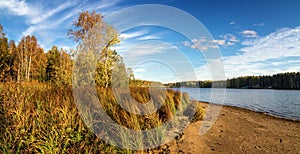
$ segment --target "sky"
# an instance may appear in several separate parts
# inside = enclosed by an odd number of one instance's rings
[[[67,37],[67,32],[71,27],[74,20],[78,17],[78,13],[86,10],[104,14],[104,20],[110,20],[113,14],[129,7],[146,4],[161,4],[169,7],[157,11],[139,12],[132,8],[128,9],[137,14],[128,16],[124,15],[111,23],[120,32],[121,43],[113,48],[122,56],[127,67],[133,68],[135,77],[139,79],[158,81],[166,83],[170,82],[194,80],[219,80],[241,76],[256,75],[270,75],[278,73],[300,71],[300,1],[296,0],[186,0],[162,0],[158,1],[142,0],[138,1],[120,0],[50,0],[0,0],[0,21],[9,40],[20,41],[23,36],[30,35],[36,36],[40,45],[46,52],[54,45],[66,49],[75,49],[77,44]],[[120,23],[139,20],[139,24],[126,29],[118,29]],[[162,18],[156,17],[152,25],[144,24],[142,22],[160,13]],[[173,25],[183,25],[182,29],[173,29],[167,26]],[[190,20],[197,20],[203,27],[199,26]],[[175,13],[168,11],[176,8]],[[183,10],[186,14],[180,17]],[[186,32],[192,35],[185,35]]]

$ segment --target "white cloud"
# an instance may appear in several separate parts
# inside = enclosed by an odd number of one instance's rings
[[[287,28],[279,30],[270,34],[266,36],[257,38],[253,40],[247,40],[241,43],[247,47],[240,49],[243,53],[244,54],[242,55],[247,57],[243,60],[247,62],[252,62],[261,61],[269,59],[277,59],[287,57],[296,56],[300,56],[300,25],[299,27],[293,28]]]
[[[299,61],[300,57],[300,26],[293,28],[288,28],[280,29],[265,36],[258,36],[255,38],[251,38],[247,39],[242,42],[243,47],[239,50],[239,54],[231,56],[223,57],[223,61],[227,78],[250,75],[268,75],[285,72],[290,71],[288,72],[300,71]],[[202,65],[197,68],[197,77],[201,80],[212,79],[211,72],[206,65]],[[239,42],[239,40],[231,35],[221,36],[222,40],[217,40],[212,41],[219,45],[232,43]],[[198,43],[206,41],[205,39],[200,39],[194,40],[192,41]],[[190,42],[184,42],[184,45],[187,46],[193,47]],[[225,40],[227,40],[225,44],[223,40]],[[247,32],[246,34],[251,35]]]
[[[257,32],[252,30],[245,30],[240,33],[244,36],[243,37],[249,38],[253,38],[258,37]]]
[[[48,18],[65,9],[72,5],[72,3],[65,3],[61,5],[56,8],[51,10],[44,14],[32,19],[30,23],[32,24],[36,24],[42,22]]]
[[[34,9],[30,8],[26,2],[25,0],[1,0],[0,3],[0,9],[4,9],[8,11],[10,13],[16,15],[22,16],[27,15],[31,15],[35,12]]]
[[[229,23],[229,25],[233,25],[237,23],[234,21],[233,21]]]
[[[190,41],[185,41],[184,40],[183,45],[189,47],[193,49],[199,49],[201,51],[206,51],[211,48],[218,48],[218,43],[222,44],[223,41],[221,40],[207,40],[207,38],[205,37],[201,37],[198,39],[193,39]]]
[[[226,42],[225,40],[212,40],[212,43],[215,43],[220,46],[224,46]]]
[[[235,35],[231,34],[225,34],[227,35],[223,35],[222,37],[225,41],[226,39],[227,44],[228,42],[233,43],[238,43],[240,41]]]
[[[190,42],[188,41],[184,41],[183,44],[184,46],[189,47],[193,49],[199,48],[198,49],[202,50],[200,51],[206,51],[211,48],[217,48],[223,46],[232,46],[239,42],[240,41],[237,37],[232,34],[227,34],[225,35],[220,36],[222,39],[207,40],[205,37],[202,37],[198,39],[194,39]]]
[[[129,39],[133,39],[133,38],[139,41],[150,40],[156,39],[160,39],[161,38],[159,34],[151,34],[150,35],[149,30],[145,29],[141,30],[135,31],[132,32],[122,33],[121,32],[120,37],[123,38],[124,40]]]
[[[286,72],[293,72],[300,71],[300,34],[300,26],[293,28],[287,28],[278,30],[265,36],[258,37],[253,40],[253,39],[246,40],[241,43],[245,46],[240,49],[241,53],[236,55],[231,56],[223,57],[223,62],[225,70],[226,78],[231,78],[241,76],[264,75],[269,75]],[[207,64],[199,66],[196,70],[196,73],[199,80],[212,80],[212,73],[210,69],[219,69],[217,68],[209,68]]]
[[[299,67],[299,60],[289,60],[289,58],[300,57],[300,26],[293,28],[287,28],[279,30],[262,37],[259,37],[253,40],[245,40],[242,44],[246,46],[240,49],[242,53],[239,55],[224,57],[224,62],[228,76],[231,77],[245,75],[267,74],[271,74],[289,71],[300,71]],[[270,60],[276,61],[278,62],[269,62]]]
[[[63,3],[58,2],[51,2],[51,6],[49,1],[31,1],[33,2],[18,1],[14,0],[8,3],[8,1],[2,1],[0,0],[0,4],[4,2],[9,4],[5,4],[5,6],[11,6],[3,9],[13,8],[14,5],[18,6],[19,3],[22,4],[17,10],[23,10],[22,15],[26,15],[26,19],[27,23],[23,23],[28,26],[24,31],[23,29],[22,35],[35,35],[38,39],[43,48],[50,48],[54,43],[61,42],[59,40],[64,39],[62,42],[66,42],[67,29],[71,28],[72,24],[79,12],[86,10],[91,11],[93,10],[100,11],[101,15],[103,12],[110,13],[114,8],[113,6],[120,0],[111,0],[95,1],[83,2],[80,0],[68,0]],[[15,12],[9,11],[13,14],[19,14]],[[67,43],[68,47],[71,44]],[[29,9],[29,12],[25,11]],[[19,39],[22,37],[21,35]],[[1,10],[1,4],[0,7]]]
[[[23,37],[24,36],[28,35],[32,35],[34,32],[42,30],[46,28],[48,26],[46,25],[33,25],[35,26],[30,26],[29,28],[22,32]]]
[[[120,37],[124,39],[129,39],[138,37],[144,35],[148,33],[148,31],[144,30],[139,30],[141,31],[137,31],[129,33],[122,33],[121,32]]]
[[[144,41],[142,40],[147,40],[160,39],[161,37],[154,35],[145,35],[147,36],[138,37],[137,40]]]

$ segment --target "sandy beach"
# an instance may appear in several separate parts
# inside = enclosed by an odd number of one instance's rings
[[[223,106],[222,110],[217,120],[210,130],[205,134],[201,136],[198,134],[201,121],[190,124],[185,130],[180,139],[174,140],[167,144],[165,146],[164,152],[171,153],[248,153],[300,153],[300,121],[294,121],[273,117],[265,114],[235,107]],[[205,109],[208,104],[202,103],[201,104]]]

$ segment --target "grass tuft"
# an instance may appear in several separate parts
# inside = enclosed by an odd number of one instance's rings
[[[0,153],[134,153],[134,151],[119,148],[108,144],[97,137],[87,126],[94,126],[93,129],[103,131],[101,127],[98,128],[95,124],[104,121],[95,121],[100,114],[104,114],[98,111],[95,103],[88,104],[88,109],[83,111],[89,113],[87,117],[82,117],[77,109],[73,96],[73,92],[71,87],[53,87],[43,84],[14,84],[8,83],[4,85],[0,84],[0,118],[1,122],[0,131]],[[188,96],[177,91],[171,90],[166,90],[166,98],[160,97],[154,99],[153,101],[159,101],[163,102],[162,107],[152,114],[146,115],[140,115],[129,112],[121,107],[118,103],[112,89],[97,88],[97,92],[100,103],[107,114],[118,124],[124,127],[136,130],[148,130],[152,128],[156,128],[160,126],[165,122],[172,119],[174,115],[183,112],[188,112],[189,108]],[[151,100],[150,94],[148,88],[131,88],[131,95],[137,102],[146,103]],[[164,130],[160,130],[163,135],[155,136],[147,136],[149,143],[163,137]],[[117,96],[126,101],[124,103],[130,104],[131,102],[126,94]],[[119,137],[125,145],[128,141],[128,137],[115,135],[110,137]],[[203,112],[198,108],[196,114],[197,119],[202,116]],[[83,119],[90,119],[91,123],[84,124]],[[140,141],[135,142],[141,147],[146,146]],[[81,95],[90,95],[88,91]]]

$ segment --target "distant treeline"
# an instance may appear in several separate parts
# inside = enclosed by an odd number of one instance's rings
[[[291,72],[293,73],[287,72],[289,73],[283,73],[277,74],[270,76],[246,76],[229,79],[225,81],[191,81],[172,83],[167,84],[167,86],[172,87],[178,87],[201,88],[222,87],[232,88],[251,89],[300,89],[300,72]]]

